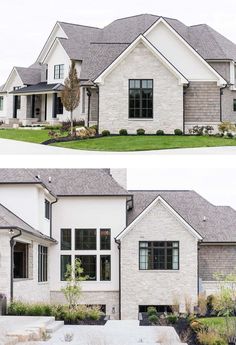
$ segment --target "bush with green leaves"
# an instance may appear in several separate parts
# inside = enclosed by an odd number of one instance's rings
[[[218,126],[218,129],[220,133],[224,134],[228,132],[236,132],[236,128],[235,124],[232,123],[228,121],[223,121],[225,122],[221,122]]]
[[[150,315],[148,318],[149,322],[151,322],[153,324],[157,324],[158,322],[158,316],[153,314],[154,315]]]
[[[136,133],[138,134],[136,135],[145,135],[145,130],[141,128],[137,129]]]
[[[157,311],[155,307],[150,306],[150,307],[147,308],[147,312],[148,316],[153,315],[157,315]]]
[[[200,344],[205,345],[228,345],[228,344],[225,338],[221,335],[214,331],[208,330],[210,331],[202,331],[197,334],[197,339]]]
[[[156,135],[161,136],[165,134],[163,130],[157,130],[156,133]]]
[[[178,315],[176,314],[170,314],[166,316],[167,321],[171,324],[175,324],[178,320]]]
[[[183,131],[180,129],[176,129],[175,128],[174,133],[176,136],[180,136],[183,135]]]
[[[128,133],[126,129],[120,129],[119,134],[122,136],[128,135]]]
[[[101,134],[103,135],[101,136],[110,136],[110,131],[108,130],[103,130]]]

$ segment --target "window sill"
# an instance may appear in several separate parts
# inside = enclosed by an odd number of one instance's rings
[[[151,118],[128,118],[128,121],[152,121],[155,119]]]
[[[174,273],[178,273],[181,271],[179,270],[140,270],[139,268],[139,272],[152,273],[172,273],[170,274]]]
[[[38,285],[48,285],[49,284],[48,280],[47,282],[38,282]]]
[[[14,278],[13,281],[15,282],[28,281],[33,281],[33,279],[31,278]]]

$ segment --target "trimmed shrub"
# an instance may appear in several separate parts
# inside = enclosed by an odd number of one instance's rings
[[[228,138],[232,139],[234,136],[231,132],[227,132],[227,138]]]
[[[153,315],[157,315],[157,311],[155,307],[149,307],[148,306],[147,311],[148,316]]]
[[[236,131],[236,127],[233,123],[226,121],[223,122],[218,125],[218,128],[219,132],[224,134],[225,132],[229,132],[233,131],[234,132]]]
[[[101,134],[103,135],[101,136],[110,136],[110,131],[108,130],[103,130]]]
[[[169,323],[174,324],[178,321],[178,315],[174,314],[170,314],[169,316],[168,314],[166,318]]]
[[[88,309],[88,314],[87,314],[89,318],[91,318],[93,320],[99,320],[101,316],[101,312],[99,308],[97,307],[93,307],[90,309]]]
[[[193,331],[197,333],[201,331],[202,331],[206,330],[206,326],[198,320],[197,319],[193,319],[190,323],[190,326]]]
[[[153,324],[157,324],[158,320],[158,316],[153,314],[154,315],[150,315],[148,318],[149,321]]]
[[[157,130],[156,133],[156,135],[161,136],[165,134],[163,130]]]
[[[128,133],[126,129],[121,129],[119,132],[119,133],[121,136],[128,135]]]
[[[180,136],[183,135],[183,131],[180,129],[176,129],[175,128],[174,133],[176,136]]]
[[[141,128],[139,130],[138,128],[136,132],[137,134],[138,135],[145,135],[145,130]]]
[[[89,129],[95,130],[97,135],[98,131],[98,126],[96,125],[92,125],[94,126],[90,126]]]

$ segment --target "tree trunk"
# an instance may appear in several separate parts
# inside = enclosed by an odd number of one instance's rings
[[[71,128],[71,136],[73,136],[73,109],[70,114]]]

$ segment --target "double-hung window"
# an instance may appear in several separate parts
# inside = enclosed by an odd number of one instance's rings
[[[3,109],[4,97],[2,96],[0,96],[0,111],[4,110]]]
[[[136,119],[145,118],[143,119],[149,118],[153,118],[153,80],[151,79],[132,79],[130,80],[129,81],[129,118],[138,118]]]
[[[174,242],[168,241],[143,241],[139,243],[139,270],[179,270],[179,242],[175,241]]]
[[[44,246],[40,245],[38,247],[38,281],[41,282],[47,282],[48,278],[48,248]]]
[[[60,65],[55,65],[54,68],[54,79],[63,79],[64,77],[64,64],[58,64]]]

